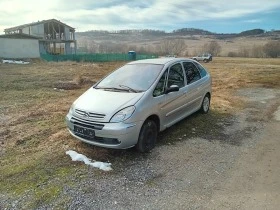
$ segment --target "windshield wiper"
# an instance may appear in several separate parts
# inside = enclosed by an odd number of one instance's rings
[[[119,85],[119,87],[125,88],[131,92],[137,93],[142,91],[136,90],[128,86],[124,85]]]
[[[94,88],[97,89],[102,89],[106,91],[111,91],[109,90],[119,92],[125,91],[128,92],[135,92],[133,93],[143,92],[139,90],[136,90],[127,86],[124,85],[120,85],[118,86],[122,88],[110,87],[104,87],[100,86],[102,87],[98,86]]]
[[[95,87],[95,89],[100,89],[107,90],[111,90],[122,91],[123,89],[112,87]]]
[[[130,90],[126,88],[127,89],[112,87],[95,87],[95,89],[101,89],[107,91],[121,92],[126,91],[126,92]]]

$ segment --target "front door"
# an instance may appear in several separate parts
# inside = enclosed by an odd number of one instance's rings
[[[185,101],[185,93],[186,89],[185,84],[185,76],[183,68],[181,64],[182,63],[176,63],[169,67],[168,76],[167,75],[166,85],[167,89],[173,85],[177,85],[179,87],[179,91],[173,92],[171,92],[167,94],[165,94],[165,99],[164,103],[161,104],[161,111],[163,115],[163,119],[164,121],[163,123],[165,127],[169,127],[170,126],[176,122],[181,118],[183,112]]]

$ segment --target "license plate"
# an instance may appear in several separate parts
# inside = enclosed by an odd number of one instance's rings
[[[74,132],[79,134],[93,138],[95,137],[95,131],[90,129],[84,128],[82,127],[74,126]]]

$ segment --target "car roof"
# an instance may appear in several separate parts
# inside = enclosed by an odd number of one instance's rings
[[[172,63],[178,61],[193,61],[192,59],[182,58],[177,58],[166,57],[162,58],[148,59],[134,61],[127,64],[151,64],[166,65],[164,64]]]

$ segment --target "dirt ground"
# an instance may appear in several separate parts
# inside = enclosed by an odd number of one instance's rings
[[[262,89],[256,88],[254,89],[247,89],[239,91],[239,93],[246,96],[246,100],[249,104],[248,107],[260,113],[254,115],[253,117],[252,113],[246,114],[247,118],[253,118],[256,122],[264,120],[261,124],[261,127],[252,133],[249,141],[252,141],[256,145],[244,148],[240,155],[231,169],[227,173],[227,178],[220,189],[217,189],[212,195],[210,204],[207,208],[212,209],[279,209],[280,203],[280,182],[279,178],[280,168],[279,161],[280,155],[279,151],[280,147],[280,127],[279,112],[275,111],[280,107],[279,98],[280,90]]]
[[[134,149],[124,150],[109,150],[92,146],[79,142],[67,132],[64,118],[73,101],[95,81],[124,63],[47,63],[39,61],[29,65],[16,65],[0,64],[0,209],[279,209],[280,203],[279,151],[280,147],[280,59],[268,59],[214,58],[213,62],[205,64],[211,73],[213,80],[213,92],[210,112],[206,115],[196,113],[160,134],[156,148],[148,154],[139,154]],[[64,152],[70,149],[82,153],[95,160],[112,162],[113,172],[103,172],[72,161]]]
[[[262,130],[260,137],[256,137],[260,142],[254,147],[243,152],[234,166],[229,172],[229,179],[225,182],[223,187],[215,192],[211,200],[209,207],[211,209],[275,209],[279,209],[280,203],[280,188],[279,175],[280,171],[279,162],[280,155],[279,151],[280,147],[280,143],[279,138],[280,134],[279,130],[280,126],[279,122],[272,122],[267,124],[265,129]]]

